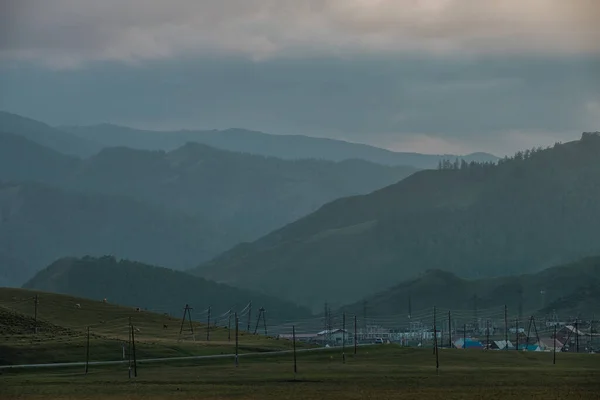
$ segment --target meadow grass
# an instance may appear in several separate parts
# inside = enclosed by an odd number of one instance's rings
[[[597,399],[600,388],[600,356],[584,354],[558,354],[556,365],[552,365],[552,353],[499,352],[472,350],[440,350],[440,369],[436,372],[435,359],[430,349],[412,349],[389,345],[359,348],[357,356],[349,353],[343,365],[341,350],[336,349],[322,353],[298,353],[298,373],[294,375],[292,355],[241,358],[237,368],[231,359],[204,360],[159,364],[138,365],[138,378],[129,379],[127,366],[92,367],[86,376],[81,369],[6,371],[2,377],[3,383],[0,393],[3,399],[37,399],[47,398],[88,399],[278,399],[451,399],[528,399],[532,398],[555,399]]]

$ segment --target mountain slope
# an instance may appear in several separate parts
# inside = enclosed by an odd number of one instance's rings
[[[213,317],[226,313],[229,309],[241,311],[251,300],[255,306],[267,308],[269,317],[284,319],[310,317],[309,310],[279,299],[219,284],[166,268],[147,265],[142,263],[124,260],[118,261],[113,257],[103,257],[97,258],[85,257],[60,259],[41,271],[22,287],[101,300],[106,298],[112,303],[140,307],[159,312],[165,312],[180,315],[185,304],[190,304],[198,313],[210,306]]]
[[[327,202],[340,197],[369,192],[401,180],[416,170],[408,167],[389,167],[358,160],[349,160],[337,163],[327,161],[309,160],[292,161],[220,150],[197,143],[189,143],[171,152],[136,150],[122,147],[105,149],[96,155],[82,162],[74,172],[65,177],[64,184],[67,188],[89,192],[128,196],[141,201],[200,217],[220,226],[229,236],[225,247],[244,241],[253,240],[273,230],[308,214]]]
[[[368,297],[364,300],[368,306],[368,315],[372,316],[407,315],[409,297],[412,312],[429,311],[435,306],[445,309],[456,310],[473,310],[475,305],[479,310],[492,308],[501,309],[506,305],[510,315],[517,315],[520,307],[523,315],[557,313],[565,318],[579,314],[590,316],[597,310],[600,299],[587,289],[600,287],[600,257],[595,257],[568,264],[549,268],[537,273],[494,278],[470,280],[462,279],[451,273],[439,270],[427,271],[417,278],[405,281],[387,290]],[[348,313],[362,313],[366,305],[361,301],[343,308]],[[580,300],[574,299],[579,295]]]
[[[372,146],[338,140],[297,135],[276,135],[242,129],[191,131],[158,131],[140,130],[108,124],[90,126],[69,126],[60,128],[84,138],[93,140],[108,147],[119,146],[151,150],[172,150],[188,142],[202,143],[221,149],[286,159],[320,159],[334,161],[341,161],[349,159],[360,159],[380,164],[393,166],[406,165],[421,169],[435,168],[441,159],[455,159],[457,155],[432,155],[404,152],[396,152]],[[465,156],[458,156],[469,162],[497,161],[496,157],[486,153],[475,153]]]
[[[0,131],[17,135],[28,139],[39,144],[62,153],[71,155],[84,157],[92,155],[102,148],[103,146],[87,138],[84,138],[74,134],[57,129],[38,121],[7,112],[0,111]]]
[[[4,132],[0,132],[0,181],[29,181],[56,182],[61,180],[66,174],[70,174],[79,164],[79,160],[74,157],[68,156],[34,142],[24,137]]]
[[[184,215],[155,208],[127,198],[95,194],[89,195],[65,191],[42,185],[17,183],[0,184],[0,277],[4,277],[0,286],[20,285],[36,271],[58,258],[67,255],[75,256],[112,254],[119,257],[135,258],[147,262],[168,264],[175,267],[184,268],[193,266],[202,258],[206,259],[223,248],[215,247],[220,235],[216,230],[202,221]]]
[[[341,199],[328,204],[316,212],[264,237],[253,243],[239,246],[193,271],[201,276],[239,286],[256,289],[318,308],[326,299],[351,302],[429,269],[443,269],[470,278],[498,276],[537,271],[547,267],[600,253],[596,222],[600,217],[600,163],[600,135],[586,133],[581,140],[541,151],[518,153],[514,159],[504,161],[497,166],[482,164],[465,165],[461,168],[419,172],[396,184],[370,194]]]

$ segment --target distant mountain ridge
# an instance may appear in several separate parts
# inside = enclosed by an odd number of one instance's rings
[[[384,165],[395,166],[410,166],[421,169],[435,168],[440,160],[461,158],[468,162],[498,161],[498,158],[490,154],[481,152],[462,156],[458,155],[433,155],[410,152],[396,152],[368,145],[339,140],[298,135],[277,135],[243,129],[157,131],[141,130],[110,124],[87,126],[63,126],[62,130],[89,140],[108,146],[122,146],[150,150],[162,150],[169,151],[179,147],[188,142],[202,143],[219,149],[294,160],[301,159],[318,159],[334,161],[341,161],[351,159],[360,159]]]
[[[510,316],[517,315],[521,309],[524,319],[533,314],[540,316],[556,312],[564,318],[575,317],[579,314],[590,317],[600,307],[600,298],[586,291],[590,288],[600,288],[600,257],[591,257],[569,264],[548,268],[536,273],[494,278],[487,278],[471,280],[463,279],[449,272],[438,270],[429,270],[416,278],[405,281],[385,291],[369,296],[357,303],[343,307],[342,311],[352,314],[361,314],[366,306],[368,315],[373,317],[395,315],[408,315],[409,311],[415,312],[430,311],[435,305],[440,309],[460,310],[493,309],[502,310],[506,305]]]
[[[100,257],[64,258],[56,261],[38,273],[23,286],[23,288],[65,294],[99,300],[106,298],[112,303],[145,308],[157,312],[166,312],[179,315],[185,304],[190,304],[198,313],[211,306],[214,320],[231,309],[232,312],[241,311],[251,300],[257,308],[264,307],[267,311],[270,318],[304,318],[311,315],[309,310],[276,298],[219,284],[170,269],[127,260],[118,260],[113,257],[105,256]]]
[[[41,145],[62,153],[73,156],[87,157],[99,151],[104,146],[91,140],[50,126],[44,123],[25,117],[16,114],[0,111],[0,132],[10,133],[18,135],[28,139]]]
[[[194,270],[197,275],[229,284],[261,291],[320,309],[324,301],[334,299],[348,303],[431,269],[442,269],[470,279],[526,273],[600,253],[596,222],[600,218],[600,162],[600,135],[584,134],[581,140],[556,146],[551,149],[520,152],[511,160],[502,160],[499,165],[459,163],[440,170],[420,171],[400,182],[369,194],[339,199],[325,205],[317,211],[252,243],[238,246]]]

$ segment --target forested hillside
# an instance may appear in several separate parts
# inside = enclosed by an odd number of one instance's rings
[[[503,160],[498,165],[471,163],[444,164],[440,170],[419,172],[396,184],[367,195],[345,198],[329,203],[316,212],[266,236],[253,243],[238,246],[214,260],[195,269],[198,275],[288,298],[318,308],[328,299],[352,302],[430,269],[441,269],[468,278],[490,277],[539,271],[544,268],[600,253],[600,242],[597,238],[597,222],[600,218],[600,135],[584,134],[581,140],[555,146],[549,149],[520,152],[514,158]]]
[[[67,258],[58,260],[40,272],[23,286],[25,288],[65,294],[99,300],[107,299],[111,303],[139,307],[162,313],[166,312],[180,316],[186,303],[194,308],[194,315],[202,314],[205,309],[211,308],[212,322],[227,311],[240,312],[251,300],[256,312],[261,306],[266,309],[270,318],[289,319],[306,317],[310,315],[309,310],[279,299],[253,292],[234,288],[166,268],[148,265],[134,261],[118,260],[112,256],[99,257]],[[203,321],[207,318],[204,313]]]
[[[408,167],[387,167],[360,160],[347,160],[339,163],[315,160],[288,160],[224,151],[196,143],[189,143],[170,152],[138,150],[123,147],[103,149],[99,154],[86,160],[71,174],[65,177],[64,185],[72,189],[129,196],[138,200],[180,211],[193,216],[199,216],[219,225],[230,236],[227,245],[231,246],[241,241],[253,240],[271,231],[308,214],[327,202],[340,197],[370,192],[403,179],[416,170]]]

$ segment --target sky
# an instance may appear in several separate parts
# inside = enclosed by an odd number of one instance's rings
[[[215,0],[0,0],[0,109],[35,118],[54,125],[112,123],[155,129],[180,129],[246,128],[279,134],[300,134],[341,139],[403,151],[464,154],[482,150],[503,156],[521,149],[575,139],[584,131],[600,131],[600,3],[596,0]]]

